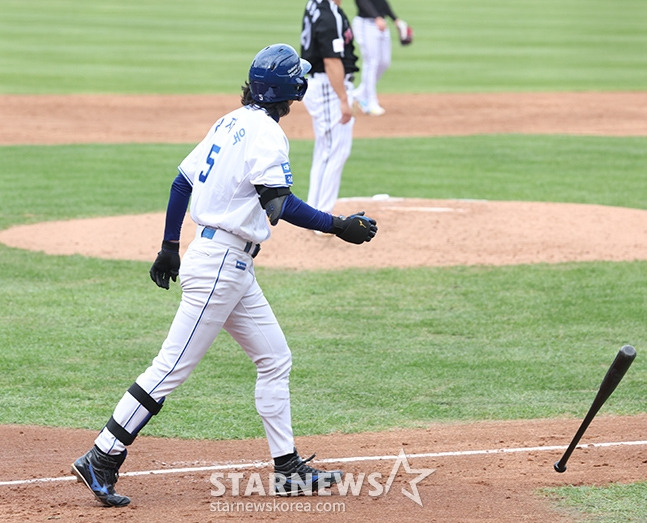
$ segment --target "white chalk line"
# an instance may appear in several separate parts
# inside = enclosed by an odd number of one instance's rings
[[[466,210],[459,208],[435,207],[410,207],[394,206],[385,207],[386,210],[391,210],[407,212],[427,212],[444,213],[455,212],[462,213]]]
[[[473,450],[406,454],[407,459],[424,458],[435,458],[482,455],[520,453],[567,450],[568,446],[539,446],[537,447],[503,448],[495,449]],[[196,467],[173,468],[142,471],[136,471],[120,473],[120,477],[129,477],[149,475],[178,474],[225,470],[235,470],[255,468],[262,468],[270,465],[270,462],[255,462],[253,463],[236,463]],[[384,460],[393,461],[398,459],[399,455],[382,455],[380,456],[360,456],[341,458],[330,458],[315,460],[320,463],[341,463]],[[69,481],[77,481],[76,476],[66,476],[64,477],[36,478],[24,480],[0,481],[0,486],[14,486]],[[640,446],[647,445],[647,440],[639,440],[637,441],[590,443],[578,445],[575,449],[584,449],[629,446]]]

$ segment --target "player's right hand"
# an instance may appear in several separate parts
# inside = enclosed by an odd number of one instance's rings
[[[156,259],[149,272],[151,279],[160,287],[169,290],[169,280],[171,279],[175,282],[179,273],[180,262],[179,249],[179,242],[175,242],[163,241],[161,250],[159,251]]]

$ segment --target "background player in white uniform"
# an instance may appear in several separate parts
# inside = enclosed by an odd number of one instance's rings
[[[354,121],[352,106],[353,75],[358,69],[356,65],[357,58],[354,52],[353,33],[348,19],[340,7],[341,0],[309,0],[306,5],[303,21],[301,39],[301,57],[313,64],[308,89],[303,101],[312,119],[315,138],[307,203],[314,208],[328,212],[332,212],[338,196],[344,165],[351,152]]]
[[[362,60],[362,67],[361,82],[354,92],[354,96],[362,112],[375,116],[379,116],[385,113],[385,109],[380,106],[377,94],[377,83],[381,77],[391,64],[391,36],[386,21],[386,17],[390,17],[398,25],[399,20],[386,0],[355,0],[358,11],[357,15],[353,20],[353,30],[360,49]]]
[[[291,193],[292,177],[288,155],[289,143],[278,122],[280,117],[287,115],[294,100],[301,100],[307,89],[306,75],[310,67],[289,44],[276,44],[259,51],[250,67],[249,80],[243,88],[242,106],[219,119],[211,128],[203,140],[180,164],[178,174],[171,187],[162,246],[149,274],[158,286],[169,289],[169,279],[180,278],[183,293],[180,305],[159,354],[122,397],[108,422],[99,434],[92,449],[73,463],[72,471],[105,506],[126,506],[130,500],[114,491],[118,470],[126,457],[126,449],[151,417],[159,412],[166,396],[185,381],[223,328],[238,342],[258,368],[255,395],[256,407],[264,425],[271,455],[274,459],[277,494],[289,494],[331,485],[340,479],[342,471],[324,472],[310,467],[296,452],[291,422],[289,383],[291,353],[283,333],[255,277],[253,263],[262,242],[270,237],[270,226],[282,219],[299,226],[335,234],[346,241],[359,244],[370,240],[377,232],[376,222],[360,213],[347,218],[335,216],[313,209]],[[190,199],[190,215],[198,226],[196,237],[191,243],[180,266],[179,245],[181,226]]]

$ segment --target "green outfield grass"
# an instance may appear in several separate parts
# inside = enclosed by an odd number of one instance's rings
[[[346,163],[340,197],[351,197],[386,193],[400,197],[542,201],[598,204],[647,209],[647,137],[619,138],[562,136],[484,135],[486,136],[377,139],[354,139],[352,155]],[[0,229],[14,224],[66,218],[164,211],[170,183],[177,173],[177,166],[194,144],[166,145],[135,145],[12,146],[0,148],[2,191],[0,195]],[[294,192],[303,198],[307,193],[308,175],[313,142],[296,140],[291,142],[291,163],[295,178]]]
[[[295,360],[291,383],[297,435],[423,426],[434,421],[583,416],[615,352],[626,343],[636,346],[639,356],[603,411],[608,414],[644,414],[647,370],[641,355],[647,341],[647,262],[600,262],[506,267],[437,268],[299,272],[259,269],[257,275],[288,336]],[[238,93],[253,54],[265,44],[283,41],[298,47],[303,3],[287,0],[150,1],[0,0],[0,93]],[[180,290],[160,291],[148,278],[149,263],[99,260],[78,256],[50,256],[0,246],[0,422],[100,429],[120,396],[157,353],[177,306]],[[398,0],[393,6],[414,28],[417,40],[409,47],[393,46],[393,64],[380,83],[381,93],[647,90],[647,3],[643,0],[484,0]],[[356,140],[343,179],[341,196],[369,196],[377,192],[406,197],[575,202],[647,209],[647,137],[499,136]],[[0,228],[46,220],[163,211],[177,164],[195,144],[169,144],[41,147],[0,147]],[[191,438],[250,438],[264,434],[253,403],[254,367],[224,333],[192,376],[169,399],[163,413],[145,428],[145,434]],[[643,483],[605,488],[569,487],[545,492],[604,521],[645,521]],[[312,142],[295,141],[291,145],[296,194],[305,195]],[[352,17],[355,3],[344,0],[343,6]]]
[[[585,411],[604,370],[621,344],[630,343],[640,348],[647,340],[644,318],[646,262],[401,270],[304,272],[259,269],[259,277],[280,318],[296,356],[293,377],[295,428],[301,433],[374,430],[403,426],[420,426],[433,420],[525,418],[576,415]],[[106,261],[81,257],[47,256],[1,247],[0,282],[7,307],[2,317],[0,365],[9,371],[0,376],[0,421],[93,427],[110,411],[114,400],[155,355],[177,306],[179,288],[163,293],[148,280],[148,263]],[[647,138],[516,136],[479,136],[471,137],[357,140],[344,179],[342,197],[383,193],[411,197],[578,202],[647,209],[647,181],[643,169],[647,159]],[[3,166],[0,226],[77,217],[163,211],[177,164],[190,149],[190,145],[79,145],[56,147],[0,147]],[[255,369],[225,334],[196,372],[169,402],[163,422],[150,424],[149,433],[168,436],[224,438],[260,436],[262,429],[251,401]],[[634,413],[645,411],[642,390],[647,380],[647,369],[637,360],[607,412]],[[305,194],[312,143],[294,141],[292,147],[296,194]],[[401,166],[403,154],[408,159],[404,173]]]
[[[126,92],[131,93],[199,93],[236,91],[245,78],[251,57],[267,43],[284,42],[299,47],[304,0],[246,0],[242,3],[229,0],[142,1],[108,0],[97,2],[82,0],[0,0],[0,93]],[[393,65],[379,85],[382,92],[446,92],[590,90],[642,90],[647,88],[647,3],[642,0],[485,0],[399,0],[395,12],[413,25],[416,40],[411,47],[394,46]],[[342,6],[351,18],[356,12],[353,0],[344,0]]]

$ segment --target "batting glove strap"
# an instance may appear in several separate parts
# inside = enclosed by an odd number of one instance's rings
[[[364,210],[348,217],[338,216],[333,216],[333,227],[331,232],[343,240],[350,243],[359,244],[370,241],[375,235],[378,229],[374,219],[364,216]]]
[[[163,252],[164,250],[172,252],[179,253],[179,249],[180,245],[179,242],[175,242],[167,241],[166,240],[162,242],[162,247]]]

